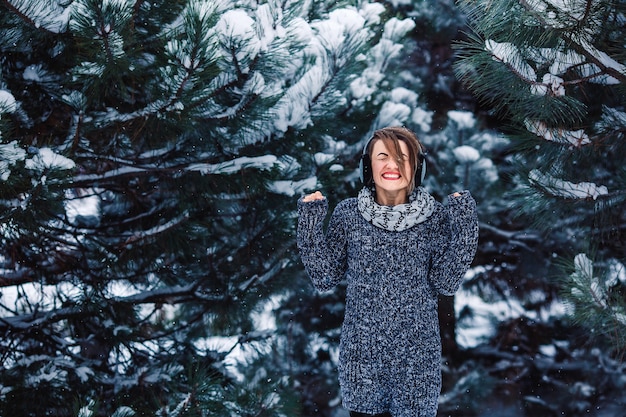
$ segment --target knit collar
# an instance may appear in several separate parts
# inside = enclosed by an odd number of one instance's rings
[[[421,187],[416,188],[414,192],[409,196],[409,203],[392,206],[379,205],[375,200],[372,191],[367,187],[363,187],[359,193],[358,198],[358,208],[361,214],[367,221],[380,228],[390,231],[402,231],[407,229],[426,220],[433,213],[435,206],[435,199]]]

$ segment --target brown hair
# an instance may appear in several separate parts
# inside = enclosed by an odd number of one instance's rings
[[[375,131],[367,147],[367,153],[371,160],[374,143],[381,139],[391,154],[390,156],[398,161],[401,160],[402,151],[400,145],[400,141],[406,143],[408,150],[408,156],[411,168],[411,172],[406,174],[404,164],[398,164],[402,176],[406,178],[410,178],[408,189],[409,195],[415,188],[415,174],[421,162],[419,158],[420,153],[424,153],[423,146],[415,134],[409,129],[402,127],[387,127]]]

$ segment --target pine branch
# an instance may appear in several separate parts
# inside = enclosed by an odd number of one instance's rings
[[[0,273],[0,288],[5,287],[13,287],[32,282],[35,282],[37,278],[35,272],[29,269],[20,269],[20,270],[9,272],[4,272],[4,271]]]
[[[85,316],[85,311],[79,306],[74,307],[60,308],[47,311],[37,311],[30,313],[5,317],[0,317],[0,332],[14,331],[18,332],[31,331],[71,318]]]
[[[198,281],[184,286],[180,286],[161,288],[147,291],[143,291],[130,296],[118,296],[113,298],[112,301],[117,302],[134,305],[149,304],[170,304],[172,305],[187,302],[190,300],[195,298],[195,293],[200,285]],[[207,301],[211,300],[215,301],[224,299],[224,295],[220,295],[211,298],[208,300],[203,296],[202,300]]]
[[[521,232],[519,231],[509,231],[501,229],[484,222],[480,222],[479,226],[481,230],[485,230],[505,239],[508,242],[513,245],[532,251],[532,248],[528,246],[527,242],[532,243],[537,243],[542,240],[539,234],[535,233],[536,232],[526,230]]]
[[[39,31],[47,32],[49,34],[57,34],[63,28],[59,27],[58,14],[53,8],[54,4],[49,4],[45,1],[17,0],[1,0],[1,3],[7,8],[10,13],[17,16],[29,26]]]
[[[129,246],[134,244],[142,240],[146,240],[157,236],[169,230],[177,227],[186,222],[189,218],[189,212],[185,211],[180,215],[176,217],[171,219],[167,222],[163,224],[160,224],[150,229],[145,230],[141,231],[135,231],[127,235],[127,237],[122,245]],[[123,240],[124,235],[120,236]]]

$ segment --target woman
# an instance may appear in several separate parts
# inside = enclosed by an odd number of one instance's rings
[[[438,294],[451,295],[456,293],[477,249],[478,231],[475,202],[467,190],[450,195],[447,207],[436,201],[421,186],[424,170],[424,152],[421,144],[410,130],[398,126],[376,131],[364,151],[360,174],[365,185],[357,197],[339,202],[332,215],[325,234],[322,226],[328,210],[327,200],[319,191],[301,198],[298,202],[298,246],[304,266],[315,287],[321,291],[328,291],[345,279],[347,286],[345,313],[340,342],[339,375],[343,404],[352,416],[435,417],[441,386],[441,345],[437,309]]]

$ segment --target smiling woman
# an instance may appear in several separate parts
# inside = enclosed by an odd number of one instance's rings
[[[371,154],[371,165],[376,191],[376,200],[380,205],[392,206],[408,202],[408,194],[412,173],[414,169],[411,165],[408,155],[409,151],[406,142],[402,141],[398,142],[393,142],[393,146],[389,146],[385,143],[390,141],[378,140],[373,143]],[[398,144],[400,149],[400,153],[395,149]]]
[[[441,381],[441,343],[437,312],[438,294],[450,295],[456,293],[477,249],[478,229],[475,202],[468,191],[451,194],[447,208],[437,201],[421,186],[424,172],[424,149],[413,132],[401,127],[391,127],[376,131],[364,151],[361,164],[361,178],[364,185],[357,198],[350,198],[339,203],[332,214],[327,231],[322,230],[328,207],[326,199],[319,191],[301,198],[298,202],[298,246],[304,266],[315,287],[321,291],[330,290],[344,279],[347,285],[345,313],[340,342],[339,374],[343,403],[352,416],[436,417]]]

